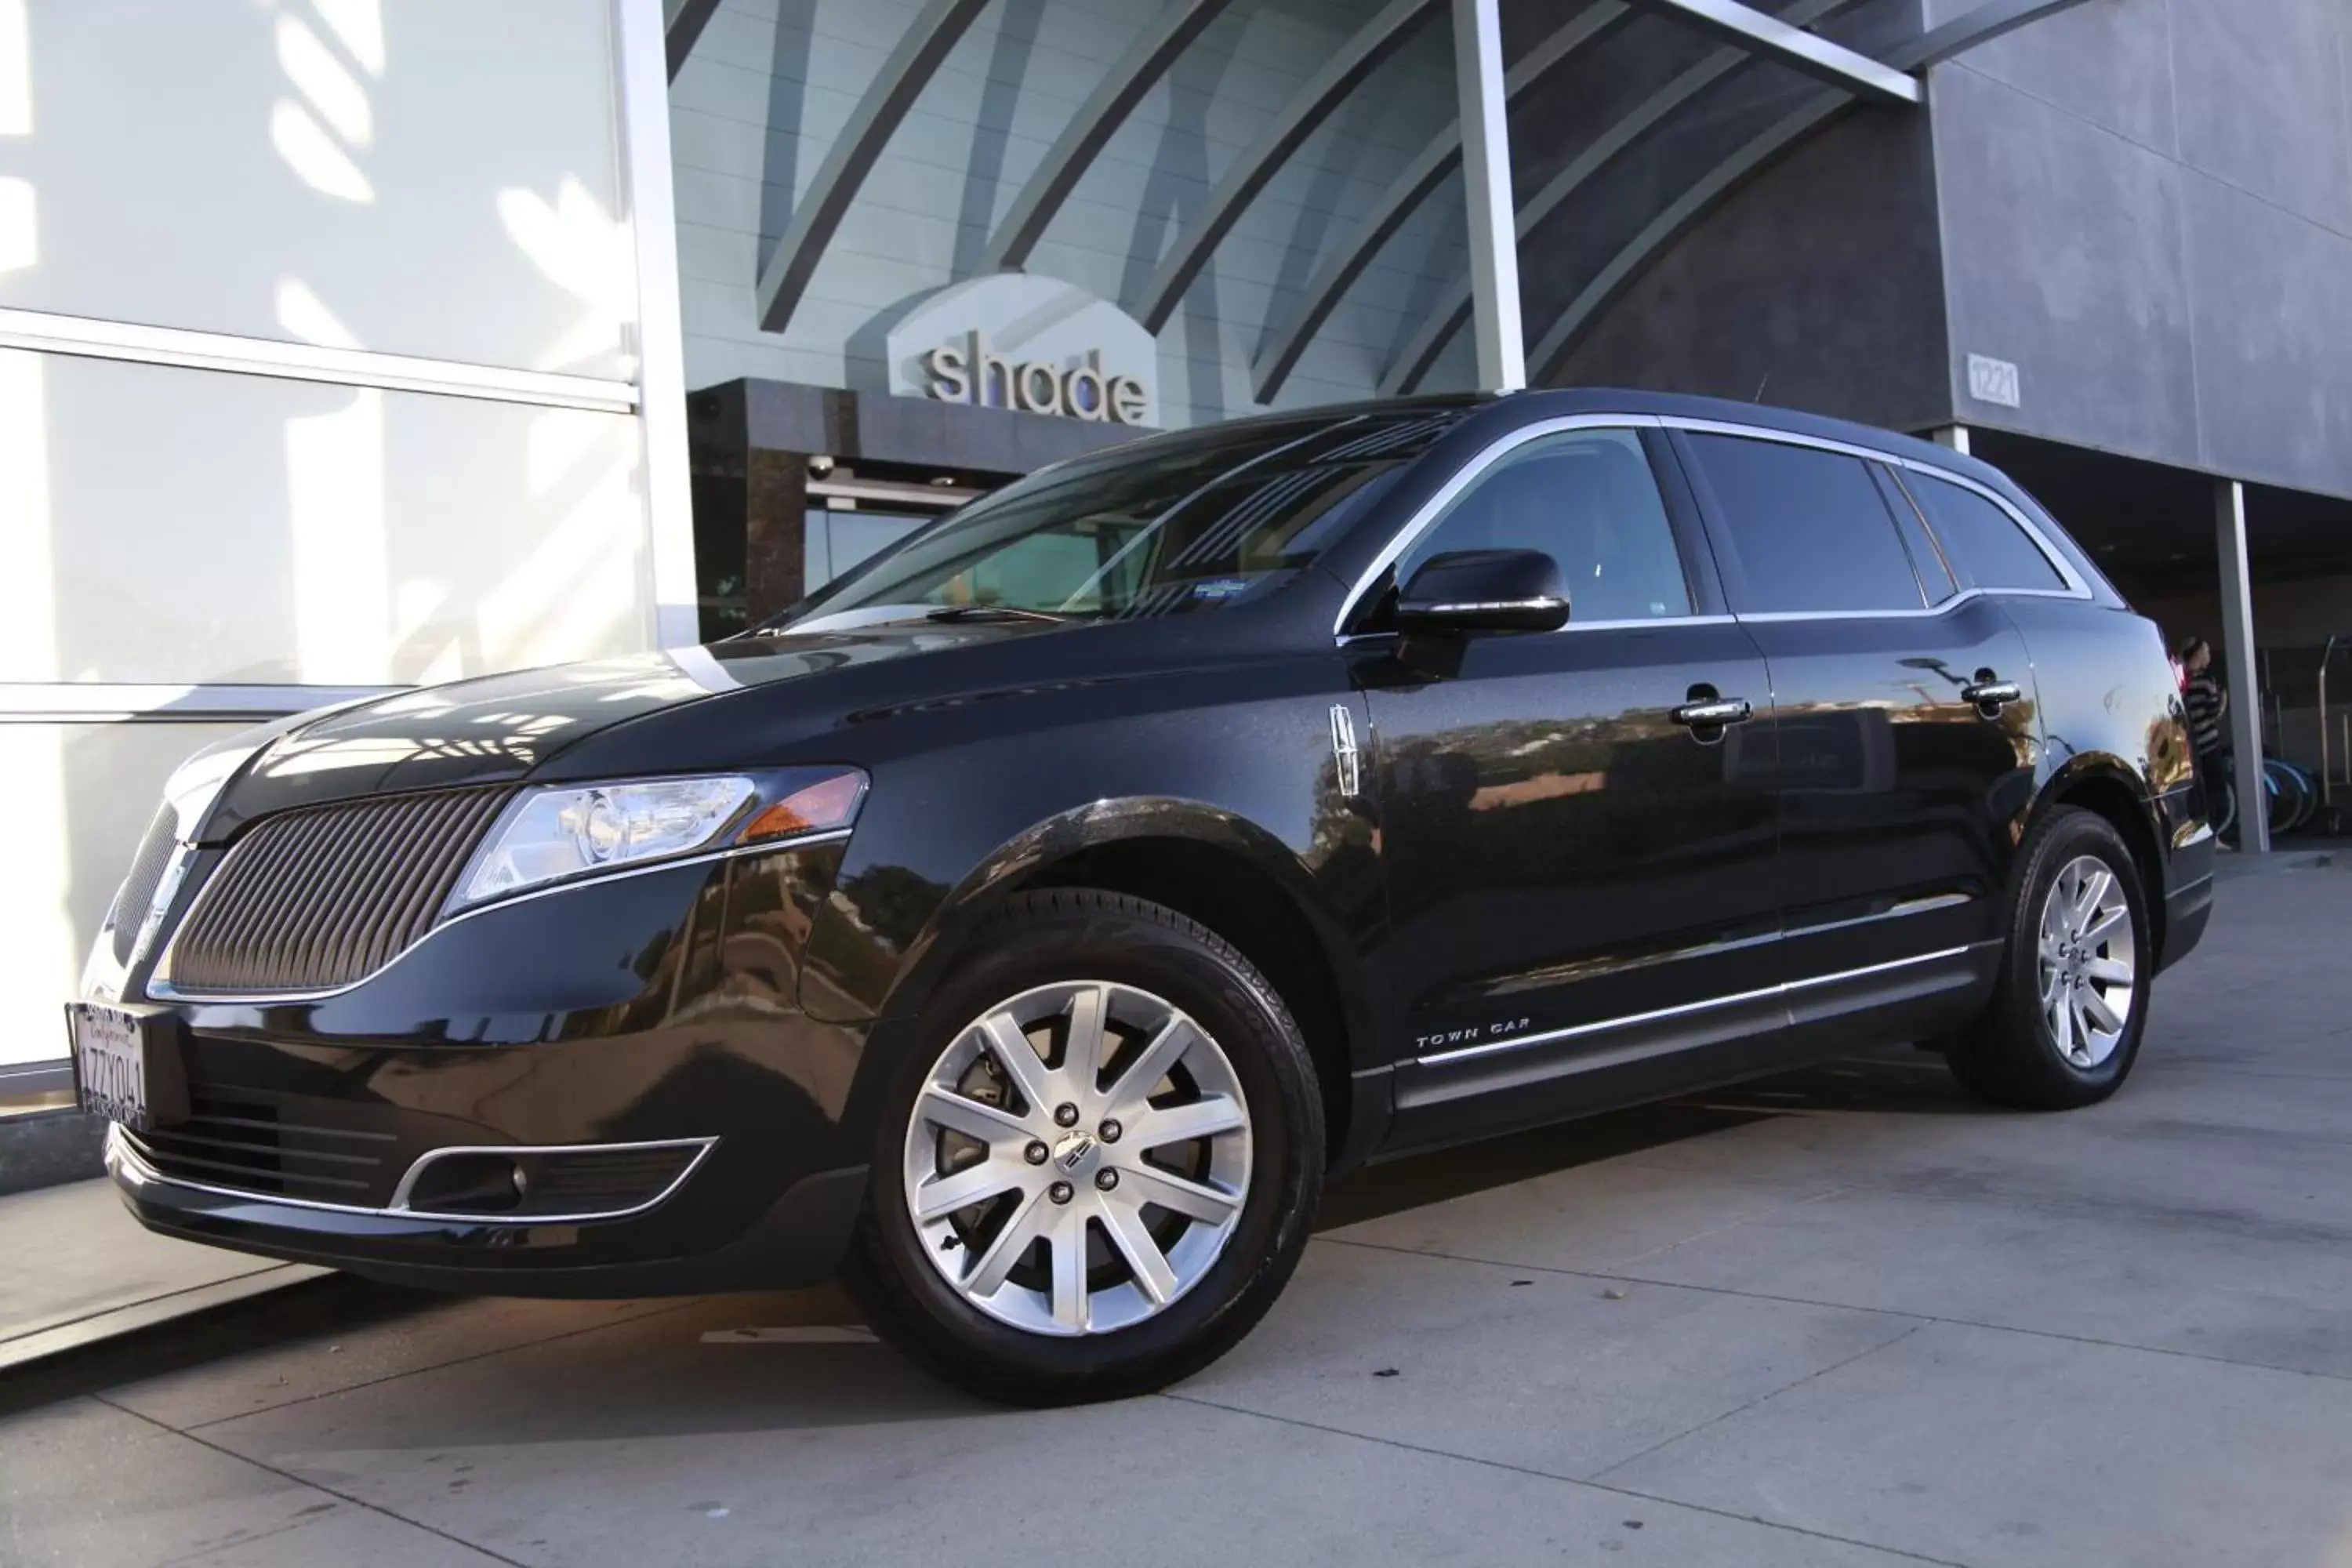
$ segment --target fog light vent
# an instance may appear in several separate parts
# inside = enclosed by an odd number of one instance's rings
[[[394,1207],[415,1213],[530,1220],[607,1218],[650,1207],[680,1183],[709,1146],[707,1140],[685,1142],[552,1148],[461,1149],[440,1151],[424,1156],[411,1171]]]

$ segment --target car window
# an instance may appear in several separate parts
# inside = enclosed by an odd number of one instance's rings
[[[1864,461],[1852,456],[1765,439],[1695,434],[1689,440],[1717,505],[1724,535],[1717,546],[1731,558],[1720,562],[1733,611],[1756,614],[1900,611],[1922,609],[1926,600],[1893,516]]]
[[[1960,587],[1952,565],[1909,497],[1902,489],[1893,471],[1885,465],[1873,465],[1888,505],[1893,513],[1928,603],[1936,605],[1955,595]]]
[[[1971,489],[1915,471],[1904,477],[1907,487],[1921,506],[1957,569],[1973,588],[2063,590],[2068,586],[2063,577],[2041,549],[2001,508]]]
[[[1571,605],[1571,622],[1640,620],[1689,615],[1693,605],[1667,514],[1638,433],[1619,428],[1573,431],[1527,442],[1485,470],[1449,506],[1437,523],[1417,541],[1398,566],[1399,583],[1434,554],[1465,550],[1507,548],[1543,551],[1558,563]]]
[[[1303,569],[1467,409],[1443,407],[1391,414],[1325,414],[1146,441],[1046,468],[987,496],[877,552],[766,626],[814,632],[969,609],[1104,620],[1213,610]]]

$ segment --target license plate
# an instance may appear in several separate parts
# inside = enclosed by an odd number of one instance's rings
[[[83,1110],[141,1131],[179,1118],[184,1095],[177,1058],[162,1035],[158,1013],[96,1004],[71,1004],[67,1010],[79,1101]]]

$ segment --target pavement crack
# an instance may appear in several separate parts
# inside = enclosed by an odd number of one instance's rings
[[[296,1486],[331,1497],[353,1507],[436,1536],[480,1557],[513,1568],[533,1568],[530,1564],[486,1548],[446,1530],[226,1447],[191,1430],[177,1428],[99,1394],[87,1397],[160,1430],[184,1438],[233,1461],[257,1468]]]
[[[1163,1392],[1153,1396],[1412,1453],[1486,1468],[1574,1488],[1586,1488],[1659,1505],[1743,1522],[1808,1538],[1877,1552],[1907,1561],[1934,1564],[1938,1568],[1970,1568],[1968,1564],[1856,1537],[1846,1536],[1726,1509],[1641,1491],[1599,1480],[1558,1473],[1507,1461],[1475,1456],[1302,1419],[1231,1405],[1191,1394]]]
[[[1655,1452],[1740,1415],[1902,1342],[1929,1325],[1926,1321],[1916,1322],[1889,1339],[1823,1366],[1696,1424],[1683,1432],[1666,1437],[1594,1473],[1591,1479],[1597,1481]]]
[[[177,1564],[207,1560],[218,1561],[222,1552],[232,1550],[242,1552],[258,1542],[311,1526],[333,1516],[331,1504],[316,1505],[330,1511],[291,1520],[271,1529],[239,1536],[233,1540],[205,1547],[154,1563],[153,1568],[177,1568]]]

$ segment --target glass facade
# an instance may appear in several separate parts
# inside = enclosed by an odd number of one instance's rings
[[[655,0],[296,0],[267,6],[234,0],[0,0],[0,748],[37,848],[12,870],[0,1004],[0,1068],[63,1057],[58,1010],[173,763],[246,723],[368,690],[643,648],[655,641],[688,530],[660,8]]]

